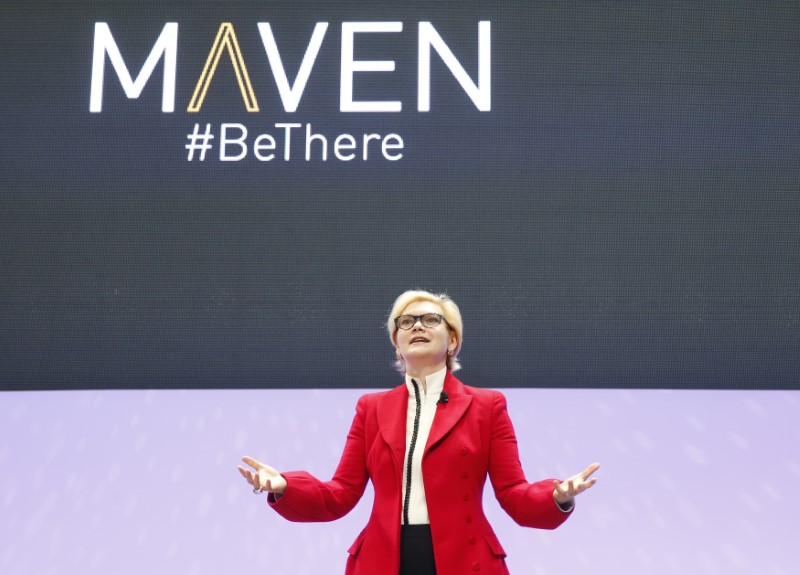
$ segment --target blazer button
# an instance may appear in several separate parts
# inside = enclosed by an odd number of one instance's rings
[[[471,545],[475,545],[476,543],[476,538],[474,537],[469,537],[468,539],[468,543]]]
[[[478,562],[474,562],[472,566],[472,569],[475,571],[479,571],[480,569],[480,565]]]
[[[470,515],[467,515],[466,518],[466,522],[468,523],[472,523],[473,519],[474,518]]]
[[[460,474],[462,478],[466,479],[468,476],[468,472],[466,471],[464,471]]]
[[[461,451],[461,455],[463,456],[467,456],[468,455],[468,451],[466,447],[462,447]]]
[[[464,494],[463,497],[463,499],[465,502],[469,500],[469,494]]]

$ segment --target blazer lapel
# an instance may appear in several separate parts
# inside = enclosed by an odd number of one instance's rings
[[[377,410],[378,423],[381,434],[391,450],[398,480],[402,483],[402,473],[405,454],[407,410],[409,397],[406,385],[402,384],[384,395],[378,403]]]
[[[437,409],[425,449],[423,457],[438,443],[446,436],[464,415],[472,401],[472,396],[463,393],[463,384],[448,370],[444,385],[444,390],[448,396],[448,403],[437,405]]]

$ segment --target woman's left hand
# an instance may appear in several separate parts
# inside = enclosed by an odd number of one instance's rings
[[[556,501],[562,505],[569,503],[575,496],[596,484],[597,478],[587,479],[600,467],[600,463],[594,463],[582,471],[562,482],[555,480],[553,495]]]

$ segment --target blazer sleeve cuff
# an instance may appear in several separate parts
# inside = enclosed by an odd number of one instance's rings
[[[567,502],[562,504],[554,500],[558,507],[562,512],[567,514],[573,512],[575,505],[575,500],[574,498]]]

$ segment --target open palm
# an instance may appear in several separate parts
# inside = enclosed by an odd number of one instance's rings
[[[255,493],[266,491],[276,493],[282,493],[286,490],[287,483],[277,470],[248,456],[244,456],[242,459],[253,471],[240,465],[238,468],[241,474],[252,487]]]

